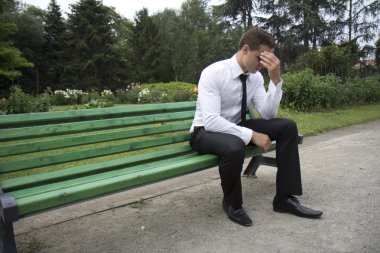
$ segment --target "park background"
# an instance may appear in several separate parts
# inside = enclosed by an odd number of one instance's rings
[[[47,10],[15,0],[2,0],[0,4],[0,111],[4,114],[114,106],[125,104],[170,102],[195,100],[197,93],[196,85],[203,68],[215,61],[231,57],[237,49],[239,39],[243,31],[252,26],[263,27],[273,34],[278,44],[275,53],[281,60],[283,76],[285,82],[282,108],[298,112],[319,112],[370,104],[378,104],[380,97],[379,87],[380,39],[379,33],[380,1],[343,0],[331,1],[295,1],[227,0],[218,5],[211,5],[205,0],[185,0],[179,9],[167,9],[150,14],[148,7],[136,12],[133,20],[124,17],[113,8],[95,0],[81,0],[71,5],[70,11],[64,15],[56,1],[51,0]],[[267,78],[266,70],[262,70],[263,75]]]

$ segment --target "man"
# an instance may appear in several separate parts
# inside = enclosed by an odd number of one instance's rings
[[[276,156],[278,170],[276,180],[276,195],[273,201],[273,210],[279,212],[288,212],[305,218],[317,218],[321,216],[322,212],[303,207],[293,195],[302,195],[301,178],[297,139],[298,135],[296,123],[287,119],[274,118],[282,96],[282,80],[280,74],[280,61],[273,53],[273,49],[276,45],[272,36],[261,28],[252,28],[244,33],[240,39],[239,50],[232,58],[214,63],[203,70],[198,85],[198,95],[196,111],[190,132],[192,132],[190,144],[194,150],[201,154],[211,153],[219,155],[219,170],[224,197],[222,205],[229,218],[236,223],[246,226],[252,226],[252,221],[243,208],[241,175],[246,145],[253,144],[266,150],[270,148],[271,140],[276,140]],[[262,119],[245,120],[246,105],[251,100]],[[267,93],[263,85],[264,81],[260,71],[261,67],[267,68],[270,81]]]

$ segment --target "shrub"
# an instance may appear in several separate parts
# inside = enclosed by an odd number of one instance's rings
[[[138,95],[141,90],[140,88],[140,84],[138,83],[132,83],[128,85],[127,84],[126,88],[116,90],[115,94],[117,103],[127,103],[134,104],[138,102]]]
[[[7,103],[8,103],[6,99],[4,98],[0,98],[0,112],[5,113],[7,107]]]
[[[111,101],[105,100],[99,100],[94,99],[90,100],[86,105],[85,103],[85,106],[87,109],[92,108],[99,108],[110,107],[114,105],[115,104]]]
[[[49,109],[51,105],[51,101],[49,96],[48,96],[40,95],[42,96],[35,97],[33,102],[34,104],[34,112],[45,112],[49,111]]]
[[[303,71],[294,73],[287,73],[283,75],[284,84],[283,87],[283,91],[282,105],[291,109],[303,111],[315,111],[324,109],[337,108],[353,105],[358,105],[368,103],[380,102],[380,82],[379,77],[368,77],[364,79],[358,78],[344,80],[332,74],[324,76],[313,75],[312,70],[307,69]]]
[[[115,100],[115,96],[111,90],[103,90],[100,94],[101,99],[104,100],[108,101],[113,103]]]
[[[125,92],[122,90],[117,90],[117,101],[121,102],[124,101],[128,103],[161,103],[170,102],[191,101],[195,100],[197,96],[197,92],[196,87],[194,84],[175,82],[165,83],[146,84],[134,86],[126,89]]]
[[[353,70],[352,68],[359,56],[353,52],[354,49],[347,46],[343,46],[331,45],[329,46],[323,47],[320,49],[314,49],[307,52],[298,57],[296,62],[291,68],[297,71],[303,70],[306,68],[312,69],[314,74],[317,74],[322,76],[326,75],[330,73],[341,77],[345,77],[353,74]]]
[[[13,86],[9,89],[11,89],[11,94],[7,102],[6,111],[7,114],[15,114],[22,113],[39,112],[48,111],[50,106],[50,101],[49,97],[45,96],[34,97],[27,94],[23,92],[19,86]]]
[[[88,93],[84,92],[81,90],[73,90],[67,89],[65,90],[55,90],[51,97],[52,104],[57,105],[72,105],[81,104],[84,97],[88,95]]]

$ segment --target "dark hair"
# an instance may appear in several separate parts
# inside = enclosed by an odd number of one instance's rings
[[[251,28],[245,32],[243,34],[240,39],[239,46],[239,51],[246,44],[249,46],[250,50],[256,50],[258,49],[260,45],[265,45],[273,49],[273,48],[277,47],[274,39],[271,34],[260,28],[256,27],[252,28]]]

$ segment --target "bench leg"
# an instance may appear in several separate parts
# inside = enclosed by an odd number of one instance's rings
[[[276,159],[274,158],[269,157],[265,157],[261,155],[260,155],[252,157],[252,158],[243,174],[243,175],[248,177],[249,178],[256,178],[256,172],[259,166],[261,165],[265,165],[270,166],[277,167]]]
[[[12,195],[7,193],[3,194],[0,188],[0,210],[1,214],[0,221],[0,253],[15,253],[17,252],[14,234],[13,223],[19,219],[19,215],[15,199]]]
[[[0,221],[0,238],[0,252],[3,253],[17,253],[16,245],[15,240],[13,227],[13,223],[4,223],[4,222],[1,218]]]

